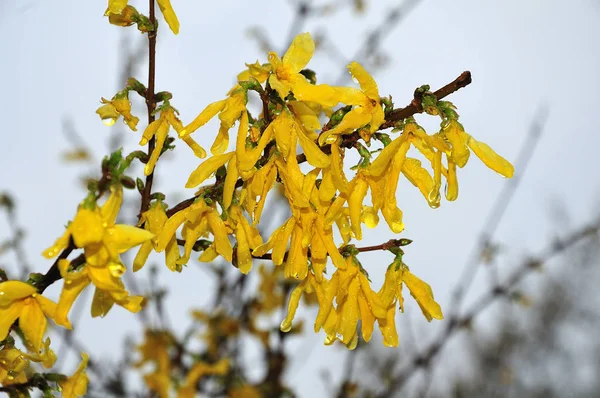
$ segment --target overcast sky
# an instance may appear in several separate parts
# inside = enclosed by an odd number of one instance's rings
[[[548,239],[586,221],[598,202],[599,184],[597,159],[600,137],[596,129],[600,98],[598,43],[600,36],[600,3],[594,0],[566,1],[532,0],[479,1],[471,0],[439,1],[423,0],[400,25],[389,28],[381,47],[389,62],[375,74],[382,95],[391,94],[399,107],[408,104],[415,88],[428,82],[434,90],[457,77],[463,70],[471,70],[474,83],[447,98],[456,104],[466,131],[514,162],[538,108],[548,106],[549,114],[540,143],[520,187],[495,238],[510,251],[500,262],[502,275],[513,265],[509,260],[540,249]],[[0,98],[3,150],[0,159],[0,191],[8,190],[18,201],[18,219],[27,229],[27,258],[37,272],[45,272],[52,263],[39,254],[59,236],[85,193],[76,182],[83,169],[60,161],[60,153],[70,147],[62,131],[62,120],[68,117],[99,160],[106,152],[110,128],[104,127],[95,113],[101,96],[109,98],[119,89],[117,65],[123,60],[121,41],[126,34],[134,44],[143,38],[134,28],[123,30],[109,24],[103,16],[106,1],[0,0],[0,77],[3,94]],[[219,2],[171,0],[182,26],[176,37],[162,24],[157,51],[157,89],[173,92],[172,104],[180,111],[184,123],[191,121],[207,104],[223,98],[246,62],[266,61],[266,55],[246,34],[251,24],[261,26],[278,52],[285,46],[294,14],[288,2],[259,0],[253,2],[225,0]],[[443,202],[440,209],[431,210],[415,188],[403,181],[398,191],[398,204],[404,212],[406,229],[403,235],[414,240],[405,258],[414,273],[430,283],[443,308],[450,298],[450,293],[486,215],[506,181],[473,158],[459,174],[460,197],[454,203]],[[366,15],[357,15],[348,9],[327,18],[310,18],[301,30],[324,34],[349,61],[362,44],[366,33],[378,26],[397,1],[369,1]],[[343,360],[344,348],[322,346],[323,335],[310,334],[302,340],[289,339],[292,352],[312,348],[301,358],[311,366],[293,366],[287,380],[305,396],[325,394],[324,384],[317,380],[320,368],[329,367],[337,379],[341,374],[330,366]],[[139,326],[126,311],[116,307],[104,320],[91,319],[86,313],[77,326],[92,355],[105,356],[125,333],[140,333]],[[175,287],[169,297],[170,317],[175,325],[187,325],[188,304],[203,303],[202,287],[207,285],[207,273],[195,264],[184,271],[185,275],[161,274],[164,283]],[[157,189],[189,198],[193,191],[181,188],[199,161],[181,144],[174,155],[160,165]],[[309,66],[319,72],[320,82],[334,83],[345,64],[329,50],[322,49]],[[377,287],[391,256],[379,252],[365,257],[364,263]],[[436,325],[426,325],[412,306],[406,315],[418,329],[432,335]],[[215,136],[214,123],[198,131],[195,136],[207,149]],[[377,244],[389,239],[385,228],[366,235],[364,244]],[[140,134],[125,130],[125,151],[136,150]],[[556,203],[562,203],[571,222],[554,218]],[[417,119],[433,130],[438,121],[428,117]],[[134,71],[140,81],[147,80],[144,64]],[[474,293],[486,288],[484,277],[476,279]],[[5,222],[1,222],[0,237],[9,235]],[[145,12],[145,2],[130,2]],[[139,116],[144,120],[142,102],[138,101]],[[49,291],[57,296],[60,282]]]

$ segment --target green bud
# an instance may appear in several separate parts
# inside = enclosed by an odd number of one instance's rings
[[[143,193],[144,189],[144,183],[142,179],[138,177],[137,179],[136,177],[136,184],[137,190],[141,193]]]
[[[123,175],[120,178],[120,182],[123,186],[124,187],[128,189],[135,189],[136,187],[136,182],[130,177]]]

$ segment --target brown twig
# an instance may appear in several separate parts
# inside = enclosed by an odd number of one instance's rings
[[[155,77],[156,59],[155,61],[156,49],[157,23],[155,13],[155,0],[149,0],[149,19],[154,28],[152,31],[148,32],[148,58],[149,62],[148,69],[148,84],[146,92],[146,101],[148,116],[148,126],[155,120],[153,113],[156,107],[155,90]],[[142,193],[140,211],[138,215],[138,220],[143,213],[149,209],[154,174],[153,170],[146,178],[144,189]],[[155,136],[148,141],[148,156],[150,157],[155,148]]]
[[[476,300],[472,307],[461,316],[455,315],[448,319],[446,327],[439,337],[431,343],[419,354],[410,359],[407,366],[396,373],[383,392],[376,396],[381,398],[392,396],[393,392],[398,391],[411,376],[418,370],[427,366],[441,351],[453,335],[464,327],[471,325],[474,318],[499,298],[509,296],[512,287],[516,285],[532,272],[538,270],[541,266],[552,258],[566,251],[587,238],[597,237],[600,232],[600,220],[590,225],[578,229],[562,240],[557,240],[550,245],[536,258],[531,258],[524,262],[510,274],[505,283],[495,287]]]

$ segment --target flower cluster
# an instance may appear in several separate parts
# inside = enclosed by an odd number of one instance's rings
[[[243,319],[235,319],[224,314],[195,311],[194,318],[207,327],[203,339],[207,348],[206,358],[195,357],[192,365],[181,360],[184,350],[168,332],[148,329],[137,367],[153,364],[154,369],[144,377],[148,387],[165,398],[174,389],[180,397],[192,397],[203,376],[227,376],[231,365],[218,348],[226,336],[238,334],[242,324],[269,348],[269,332],[258,327],[257,316],[268,315],[284,304],[288,290],[287,313],[279,328],[285,333],[299,328],[293,322],[302,296],[319,306],[313,331],[324,331],[326,345],[339,341],[351,349],[371,339],[376,323],[386,346],[397,346],[396,314],[404,310],[403,287],[407,288],[428,321],[444,318],[430,285],[415,276],[404,262],[402,248],[411,242],[407,239],[393,239],[383,245],[359,248],[354,244],[363,239],[363,227],[375,228],[382,217],[392,235],[404,231],[403,214],[397,203],[397,188],[403,177],[417,188],[432,208],[441,206],[443,183],[446,201],[458,199],[457,169],[465,167],[472,151],[487,166],[508,179],[514,174],[513,165],[467,133],[453,104],[438,97],[425,86],[418,90],[419,106],[408,116],[397,118],[391,97],[381,97],[376,82],[362,65],[352,61],[347,68],[359,87],[343,87],[316,83],[316,74],[307,67],[316,47],[309,33],[298,34],[283,57],[271,51],[265,63],[247,64],[224,99],[211,103],[188,124],[182,123],[168,91],[154,93],[154,80],[146,87],[134,78],[109,100],[102,98],[97,114],[108,127],[121,118],[134,133],[141,120],[133,114],[130,94],[138,93],[148,105],[149,119],[140,138],[140,146],[148,145],[148,152],[135,151],[123,159],[119,150],[102,162],[102,178],[89,184],[89,193],[62,235],[42,255],[49,259],[58,257],[47,275],[32,277],[29,282],[7,281],[0,283],[0,385],[27,383],[31,361],[50,368],[56,358],[44,337],[48,318],[64,328],[72,328],[68,315],[76,299],[91,284],[95,289],[91,309],[92,317],[104,317],[115,304],[135,313],[143,309],[145,297],[130,294],[121,279],[127,268],[119,255],[139,245],[132,271],[141,271],[152,252],[163,253],[167,269],[181,273],[194,252],[201,251],[198,261],[213,263],[220,257],[246,275],[252,270],[255,260],[271,260],[275,269],[259,268],[261,279],[254,300],[242,309]],[[190,174],[185,187],[196,189],[194,197],[169,208],[162,193],[152,191],[152,180],[162,153],[175,148],[176,139],[181,139],[202,162]],[[158,26],[152,7],[148,18],[122,0],[109,0],[106,15],[114,26],[136,26],[155,44]],[[382,286],[375,289],[359,259],[362,251],[387,250],[394,255]],[[123,201],[123,188],[137,188],[141,195],[141,209],[137,226],[116,223]],[[289,216],[267,236],[264,232],[263,213],[272,204],[268,194],[278,189]],[[72,378],[61,377],[57,384],[67,398],[84,395],[87,387],[87,354]],[[220,125],[208,154],[191,136],[215,117]],[[430,134],[411,116],[420,110],[441,119],[439,130]],[[177,35],[180,25],[169,0],[156,0],[169,28]],[[57,304],[42,295],[47,285],[61,278],[65,281]],[[123,174],[136,159],[143,163],[146,182]],[[253,113],[248,108],[250,90],[256,92],[262,101],[261,113]],[[251,385],[239,384],[239,396],[260,396],[260,392]],[[18,330],[26,350],[17,349],[11,330]],[[355,151],[360,160],[354,166],[347,161]],[[67,259],[73,250],[81,250],[79,257]]]

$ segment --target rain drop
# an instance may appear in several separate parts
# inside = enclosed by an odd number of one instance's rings
[[[290,331],[292,327],[291,321],[283,320],[280,326],[280,330],[285,333]]]
[[[111,126],[113,126],[116,122],[116,118],[107,118],[102,120],[103,124],[110,127]]]

